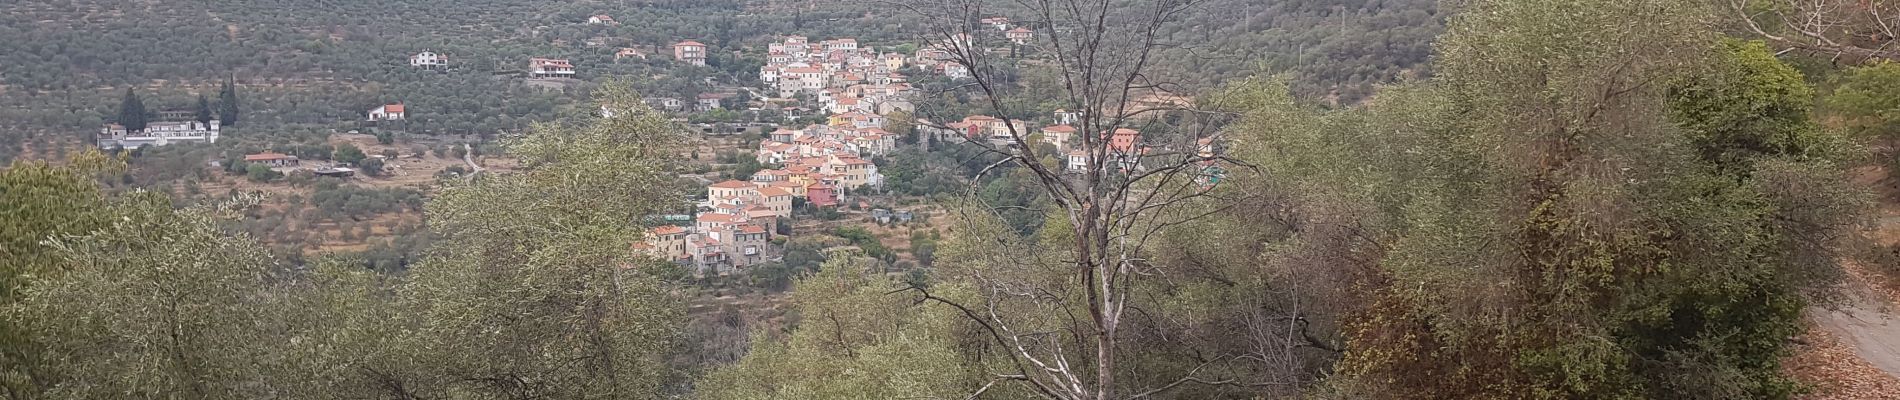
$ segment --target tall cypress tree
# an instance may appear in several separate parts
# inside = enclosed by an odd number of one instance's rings
[[[208,98],[201,93],[198,97],[197,104],[196,120],[202,124],[208,124],[213,118],[213,116]]]
[[[128,88],[121,105],[118,121],[129,132],[143,131],[147,125],[146,109],[143,105],[141,100],[132,88]]]
[[[223,86],[220,95],[219,107],[220,106],[219,118],[222,126],[232,126],[237,124],[239,117],[239,110],[238,99],[235,89],[234,80],[228,77]]]

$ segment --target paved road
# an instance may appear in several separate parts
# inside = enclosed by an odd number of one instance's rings
[[[1882,300],[1880,296],[1855,282],[1852,298],[1838,310],[1811,308],[1808,313],[1818,325],[1832,333],[1852,348],[1863,359],[1891,376],[1900,377],[1900,316],[1895,315],[1896,309]]]

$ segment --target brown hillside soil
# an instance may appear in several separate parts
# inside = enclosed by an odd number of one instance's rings
[[[1812,392],[1796,397],[1805,400],[1837,399],[1848,400],[1900,399],[1900,380],[1881,372],[1855,354],[1854,350],[1827,331],[1810,325],[1808,331],[1796,338],[1794,355],[1784,360],[1784,368],[1791,375],[1810,385]]]
[[[1880,266],[1870,266],[1855,260],[1842,263],[1847,276],[1848,299],[1836,309],[1811,308],[1808,312],[1809,330],[1795,340],[1794,354],[1784,361],[1784,367],[1793,377],[1812,386],[1813,392],[1800,397],[1804,399],[1900,399],[1900,318],[1895,317],[1893,304],[1900,304],[1900,290],[1895,290],[1897,281]],[[1885,247],[1900,243],[1900,195],[1886,170],[1879,166],[1866,166],[1853,170],[1853,182],[1874,190],[1881,197],[1873,229],[1865,233],[1873,244]]]

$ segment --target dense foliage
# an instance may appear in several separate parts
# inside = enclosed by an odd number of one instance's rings
[[[648,109],[630,85],[686,97],[709,88],[704,79],[751,80],[749,56],[716,55],[712,67],[611,59],[620,46],[662,45],[685,37],[726,51],[784,32],[905,38],[904,17],[773,1],[25,1],[0,14],[0,117],[25,120],[33,133],[92,130],[109,116],[131,123],[158,109],[192,109],[243,124],[232,143],[124,152],[115,160],[89,151],[63,165],[19,161],[0,171],[0,387],[7,398],[681,398],[713,399],[1060,397],[1056,393],[1102,393],[1102,398],[1780,398],[1799,394],[1781,366],[1804,309],[1829,300],[1868,194],[1847,178],[1863,151],[1856,138],[1892,138],[1900,68],[1888,62],[1850,68],[1822,91],[1762,43],[1725,38],[1702,2],[1693,0],[1207,0],[1159,33],[1169,44],[1153,75],[1208,91],[1195,106],[1141,123],[1158,159],[1193,129],[1219,132],[1219,155],[1197,161],[1229,168],[1218,185],[1203,176],[1124,186],[1130,198],[1177,191],[1187,200],[1125,214],[1073,214],[1073,182],[1050,182],[1033,171],[1060,161],[1010,163],[1011,154],[981,144],[920,142],[878,160],[888,185],[858,194],[944,198],[943,230],[881,238],[840,211],[800,209],[782,256],[734,277],[771,295],[790,290],[779,321],[751,321],[723,302],[691,320],[683,269],[632,251],[651,215],[677,212],[682,194],[675,160],[688,142],[670,118]],[[446,176],[435,199],[409,189],[370,189],[239,162],[242,153],[274,149],[305,158],[374,165],[365,152],[316,138],[354,127],[363,109],[400,100],[418,111],[396,132],[476,135],[525,130],[505,143],[520,165],[513,172]],[[1030,61],[989,71],[1011,86],[993,103],[956,81],[920,79],[934,113],[980,113],[1040,120],[1071,94],[1058,88],[1061,74]],[[376,219],[399,238],[361,243],[367,251],[306,261],[283,258],[259,241],[292,229],[290,221],[367,233]],[[256,197],[202,191],[206,160],[224,160],[225,174],[313,189],[311,196],[259,207]],[[508,75],[532,55],[569,57],[585,68],[574,89],[545,90]],[[420,48],[450,54],[457,66],[416,71],[402,62]],[[713,157],[729,163],[727,178],[765,167],[735,152]],[[1143,167],[1087,176],[1097,182],[1135,182]],[[891,273],[905,240],[920,269]],[[1081,253],[1086,241],[1115,242],[1113,258]],[[1089,262],[1113,259],[1121,278],[1098,278]],[[1119,296],[1114,332],[1097,298]],[[611,14],[624,25],[583,25],[588,14]]]
[[[4,310],[7,366],[3,376],[9,398],[112,398],[128,395],[163,398],[347,398],[368,392],[390,397],[504,398],[521,396],[655,398],[677,378],[665,364],[674,351],[683,309],[668,284],[634,266],[641,263],[624,249],[645,231],[632,218],[669,205],[677,196],[651,189],[662,177],[678,133],[665,118],[645,109],[628,90],[605,91],[601,104],[621,110],[621,117],[577,127],[545,126],[515,144],[524,162],[519,173],[488,176],[449,190],[429,205],[433,247],[407,274],[383,275],[356,259],[321,260],[304,269],[284,268],[249,235],[229,231],[225,222],[252,204],[248,197],[175,211],[169,198],[153,192],[106,193],[87,181],[112,169],[22,164],[3,172],[9,217],[4,239],[9,243]],[[381,194],[348,192],[315,200],[325,204]]]

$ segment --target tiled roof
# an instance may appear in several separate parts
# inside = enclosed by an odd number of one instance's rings
[[[766,197],[789,196],[791,193],[779,188],[769,186],[758,190],[759,194]]]
[[[749,182],[734,180],[727,181],[716,183],[710,186],[711,188],[732,189],[739,189],[753,187],[754,185]]]

